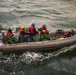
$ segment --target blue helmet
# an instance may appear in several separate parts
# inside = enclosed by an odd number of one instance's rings
[[[46,28],[46,25],[44,23],[43,28]]]
[[[35,26],[35,23],[32,23],[31,26]]]

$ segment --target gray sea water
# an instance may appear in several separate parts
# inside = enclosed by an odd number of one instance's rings
[[[38,0],[40,1],[36,0],[0,0],[0,24],[4,26],[4,27],[8,27],[14,25],[20,26],[23,25],[26,27],[29,27],[33,21],[36,25],[36,27],[40,27],[44,24],[46,24],[47,28],[50,30],[52,30],[60,28],[67,29],[71,29],[76,28],[76,0]],[[0,54],[0,75],[76,75],[76,45],[72,45],[74,46],[67,47],[57,51],[58,52],[53,53],[47,52],[49,53],[31,52],[27,52],[20,54],[16,54],[12,53],[10,54],[6,54],[4,55],[1,51]]]

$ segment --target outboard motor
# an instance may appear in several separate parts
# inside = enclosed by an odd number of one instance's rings
[[[64,30],[60,29],[58,29],[57,31],[56,29],[56,34],[64,34]]]
[[[59,30],[56,30],[55,36],[59,38],[59,37],[63,36],[64,32],[65,31],[61,29],[57,29]]]

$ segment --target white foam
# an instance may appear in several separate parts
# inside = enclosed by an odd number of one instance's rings
[[[1,43],[0,42],[0,46],[3,46],[5,44]]]

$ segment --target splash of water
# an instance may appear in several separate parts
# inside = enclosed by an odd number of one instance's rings
[[[5,55],[3,56],[1,52],[0,55],[0,59],[3,59],[3,61],[1,60],[0,62],[9,63],[14,63],[15,62],[16,63],[23,62],[27,64],[31,64],[31,62],[40,61],[49,60],[49,59],[57,56],[68,51],[70,51],[74,50],[75,47],[76,49],[76,45],[73,45],[69,47],[65,47],[61,49],[60,49],[57,51],[50,53],[43,53],[45,54],[40,53],[30,52],[23,53],[23,54],[19,56],[15,54],[11,54],[8,56],[9,55]]]

